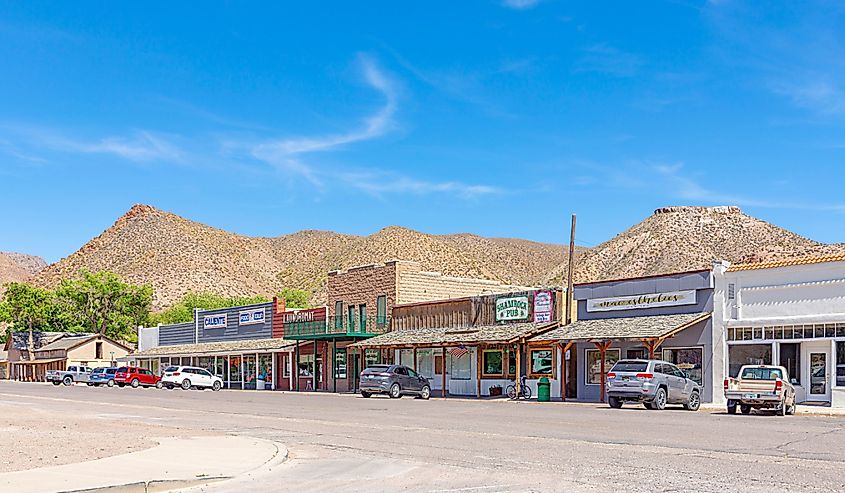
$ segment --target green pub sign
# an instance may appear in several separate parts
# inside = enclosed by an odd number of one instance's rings
[[[529,313],[529,300],[528,296],[517,296],[513,297],[498,298],[496,301],[496,321],[501,321],[524,320],[528,319]]]

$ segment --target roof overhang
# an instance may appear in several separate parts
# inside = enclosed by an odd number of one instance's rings
[[[348,347],[367,348],[436,348],[458,346],[462,345],[469,346],[509,344],[522,341],[558,327],[559,322],[547,322],[543,323],[519,323],[457,328],[444,327],[436,328],[408,329],[389,332],[351,345]]]
[[[698,313],[615,318],[584,320],[580,320],[536,336],[530,339],[528,343],[569,342],[635,341],[654,340],[662,340],[669,338],[686,329],[705,321],[711,317],[711,312]]]

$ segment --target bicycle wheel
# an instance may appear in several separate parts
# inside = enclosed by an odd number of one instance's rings
[[[508,397],[512,400],[516,398],[516,389],[514,385],[509,385],[507,388],[507,393]]]
[[[522,387],[522,395],[524,399],[528,400],[531,398],[532,394],[530,387],[526,385]]]

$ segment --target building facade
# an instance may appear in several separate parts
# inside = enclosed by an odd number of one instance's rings
[[[716,282],[714,320],[725,336],[727,358],[722,368],[723,376],[735,377],[743,364],[778,364],[787,369],[795,387],[798,402],[845,407],[845,254],[773,262],[731,265],[727,262],[718,262],[714,268]]]

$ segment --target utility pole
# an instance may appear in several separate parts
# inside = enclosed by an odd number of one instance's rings
[[[569,325],[572,321],[572,305],[574,266],[574,256],[576,225],[576,216],[573,212],[571,219],[571,227],[568,257],[567,288],[565,294],[566,298],[565,303],[566,311],[565,320],[565,324]]]

